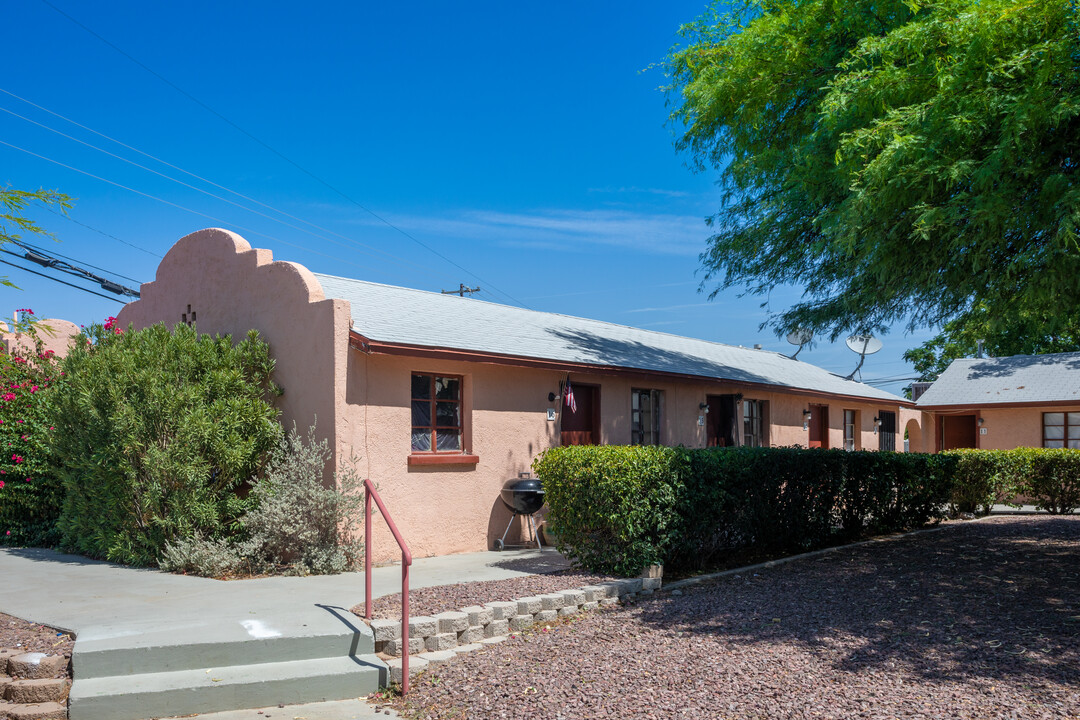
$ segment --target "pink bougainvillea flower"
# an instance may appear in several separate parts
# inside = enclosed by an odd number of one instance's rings
[[[27,483],[31,482],[31,478],[28,477],[24,479]]]
[[[0,480],[0,489],[2,489],[3,488],[5,484],[4,481]]]
[[[10,536],[11,535],[11,531],[9,529],[6,533],[6,536]]]
[[[6,393],[2,398],[6,401],[16,400],[16,396],[12,393]]]

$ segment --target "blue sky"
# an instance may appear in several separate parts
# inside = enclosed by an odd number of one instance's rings
[[[714,173],[695,174],[674,149],[659,69],[645,70],[676,44],[678,27],[704,10],[703,1],[576,3],[330,3],[112,2],[88,4],[65,0],[27,0],[9,5],[0,35],[10,62],[0,84],[0,168],[0,183],[24,189],[56,188],[77,199],[68,219],[37,210],[31,215],[60,239],[50,250],[105,269],[124,283],[152,280],[159,259],[180,236],[207,226],[228,227],[258,246],[317,271],[430,290],[480,285],[483,299],[747,346],[757,343],[785,353],[795,349],[758,326],[767,316],[761,299],[727,291],[711,301],[699,291],[698,257],[709,235],[703,220],[719,206]],[[18,306],[85,324],[116,314],[121,305],[0,265],[22,291],[2,287],[4,315]],[[913,374],[900,354],[930,336],[929,330],[907,337],[897,329],[863,368],[864,380]],[[806,350],[800,358],[846,375],[858,359],[840,343]],[[798,295],[794,291],[773,293],[770,308],[780,311]],[[123,158],[183,182],[186,186],[130,164]]]

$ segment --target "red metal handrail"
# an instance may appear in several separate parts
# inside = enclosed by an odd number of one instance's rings
[[[370,620],[372,615],[372,593],[371,560],[372,537],[371,524],[371,502],[373,498],[402,552],[402,625],[401,629],[402,683],[402,695],[407,694],[409,685],[409,568],[412,562],[412,555],[370,479],[365,479],[365,512],[364,516],[365,532],[365,618]]]

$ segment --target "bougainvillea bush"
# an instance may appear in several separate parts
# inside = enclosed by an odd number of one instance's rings
[[[57,542],[56,522],[60,509],[61,488],[49,469],[49,438],[51,430],[47,405],[55,385],[61,379],[57,361],[52,352],[43,350],[41,335],[49,330],[33,320],[31,309],[20,309],[32,319],[13,328],[19,334],[9,351],[0,352],[0,494],[0,545],[53,545]]]
[[[53,446],[58,477],[63,482],[64,496],[59,525],[63,547],[86,555],[134,565],[157,565],[167,542],[193,537],[221,538],[238,529],[238,519],[254,504],[243,491],[249,479],[260,477],[283,432],[271,401],[275,389],[270,379],[274,365],[267,346],[254,331],[236,345],[229,336],[199,335],[194,327],[181,324],[171,330],[162,324],[136,331],[121,331],[112,321],[86,329],[62,363],[66,378],[53,394]]]

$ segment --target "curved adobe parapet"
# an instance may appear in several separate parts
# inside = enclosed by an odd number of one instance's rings
[[[264,284],[273,288],[272,292],[292,302],[309,303],[325,300],[325,294],[319,282],[306,267],[293,262],[275,261],[271,250],[254,248],[240,235],[220,228],[209,228],[192,233],[177,241],[159,264],[154,281],[141,286],[140,299],[126,305],[118,316],[121,327],[133,322],[138,328],[164,320],[168,325],[180,321],[191,321],[185,303],[181,312],[172,317],[164,317],[147,306],[163,300],[162,296],[176,289],[177,284],[186,284],[194,294],[201,295],[215,283],[228,283],[241,278],[258,286]],[[193,306],[197,319],[199,307]]]
[[[169,251],[159,265],[154,282],[142,284],[140,299],[125,306],[118,315],[119,327],[140,329],[161,322],[171,327],[179,323],[194,324],[201,334],[230,335],[237,341],[254,328],[269,345],[276,364],[274,380],[286,392],[277,402],[287,426],[294,420],[302,431],[318,417],[319,435],[332,437],[336,415],[335,394],[342,381],[348,348],[349,306],[347,300],[327,299],[320,283],[306,267],[292,262],[274,261],[270,249],[253,249],[243,237],[223,229],[205,229],[183,237]]]

